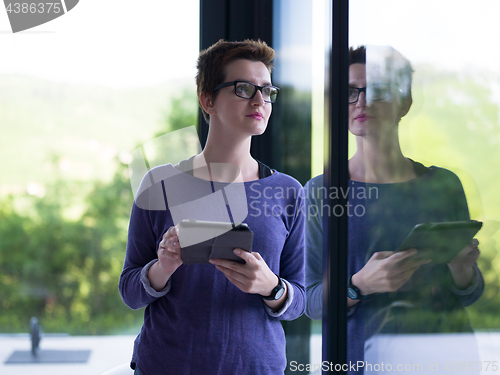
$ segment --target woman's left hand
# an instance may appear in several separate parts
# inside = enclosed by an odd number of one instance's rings
[[[470,244],[469,244],[456,255],[448,264],[448,268],[449,268],[456,286],[462,289],[464,289],[471,284],[474,275],[474,271],[473,267],[477,260],[480,254],[478,247],[479,243],[477,239],[473,239]]]
[[[244,260],[247,264],[241,264],[233,261],[222,259],[210,259],[210,263],[214,264],[219,271],[223,272],[226,277],[237,287],[245,293],[258,294],[265,296],[270,295],[273,289],[278,284],[278,277],[271,271],[266,263],[259,253],[255,252],[251,253],[240,249],[235,249],[234,253]]]
[[[269,268],[267,264],[258,252],[249,252],[239,249],[235,249],[234,253],[245,261],[245,265],[233,261],[221,259],[210,259],[210,263],[214,264],[218,270],[224,273],[228,280],[245,293],[258,294],[262,296],[269,296],[277,285],[279,281],[278,276],[273,273]],[[264,300],[267,306],[275,311],[279,311],[285,304],[288,294],[286,283],[284,283],[285,290],[282,296],[277,300]]]

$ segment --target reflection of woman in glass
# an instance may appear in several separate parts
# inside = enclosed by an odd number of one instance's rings
[[[414,258],[415,249],[393,253],[413,227],[419,223],[469,220],[469,215],[466,200],[460,181],[452,172],[435,166],[427,167],[404,156],[401,151],[398,135],[399,122],[408,112],[412,103],[411,90],[412,65],[400,53],[389,47],[369,47],[368,52],[373,60],[366,61],[367,48],[350,49],[349,92],[349,130],[356,137],[357,151],[349,161],[349,202],[351,209],[349,220],[348,270],[350,287],[348,291],[348,362],[363,361],[365,340],[376,333],[404,333],[463,332],[471,329],[463,307],[471,304],[481,296],[484,285],[481,274],[476,264],[479,253],[476,240],[466,247],[448,264],[436,264]],[[322,295],[321,237],[322,238],[321,216],[309,216],[306,232],[306,285],[307,303],[306,314],[313,319],[321,319]],[[310,206],[323,207],[322,176],[318,176],[306,184],[308,212],[315,212]]]
[[[171,211],[144,210],[134,203],[131,217],[126,257],[120,281],[120,292],[126,304],[134,309],[145,308],[144,324],[135,344],[132,366],[143,375],[170,374],[282,374],[286,366],[285,339],[280,320],[292,320],[300,316],[305,308],[304,267],[304,221],[301,212],[303,201],[300,184],[291,177],[273,170],[252,158],[250,148],[252,136],[262,134],[265,130],[279,89],[272,85],[270,75],[274,51],[264,43],[252,41],[236,42],[220,41],[199,55],[197,81],[199,102],[209,126],[208,140],[202,153],[178,164],[158,167],[168,171],[177,170],[176,180],[182,190],[191,191],[213,189],[220,190],[227,186],[223,174],[230,171],[222,169],[217,177],[205,173],[212,162],[239,167],[246,193],[243,204],[249,206],[248,215],[244,221],[253,232],[253,253],[235,249],[235,254],[244,259],[246,264],[220,259],[210,259],[210,264],[183,264],[180,254],[180,247]],[[191,201],[202,199],[207,196],[196,196]]]

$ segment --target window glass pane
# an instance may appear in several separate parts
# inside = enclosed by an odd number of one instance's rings
[[[81,1],[60,18],[14,35],[6,13],[0,18],[2,61],[0,65],[0,171],[0,370],[0,374],[99,374],[116,365],[129,366],[133,343],[142,323],[144,310],[132,311],[122,302],[118,290],[118,279],[123,265],[128,225],[133,198],[127,165],[133,150],[160,135],[184,126],[195,125],[198,112],[194,80],[199,44],[199,2],[195,0],[178,2],[150,1],[146,4],[129,1],[110,0],[105,2]],[[78,364],[53,364],[21,365],[3,363],[16,351],[30,352],[30,317],[36,317],[43,333],[40,351],[55,350],[60,357],[63,350],[90,350],[88,361]]]
[[[273,107],[273,129],[267,129],[273,132],[273,152],[279,154],[283,171],[292,175],[304,184],[310,179],[314,163],[312,159],[317,158],[316,169],[320,169],[321,157],[314,148],[315,139],[312,135],[312,120],[315,108],[322,99],[313,99],[317,93],[313,89],[323,77],[322,67],[318,65],[318,59],[323,59],[322,45],[318,47],[318,36],[321,32],[318,28],[318,2],[313,2],[275,0],[273,4],[273,46],[276,52],[275,69],[273,73],[273,83],[280,87],[280,97],[278,105]],[[312,322],[306,315],[294,321],[283,323],[286,334],[288,367],[285,374],[310,374],[313,363],[319,364],[321,360],[321,326],[319,321]],[[323,23],[322,15],[319,15],[319,25]],[[316,87],[316,91],[323,90],[320,88]],[[317,123],[323,119],[317,118]]]
[[[273,152],[281,154],[284,168],[302,183],[306,182],[310,175],[311,145],[310,141],[311,121],[311,91],[312,61],[311,57],[312,41],[312,4],[296,1],[289,2],[275,1],[273,5],[273,44],[276,51],[275,66],[273,73],[273,80],[280,88],[280,105],[273,109],[275,128],[271,129],[276,142]]]
[[[500,351],[498,277],[497,245],[500,213],[496,191],[498,175],[495,171],[498,161],[500,86],[499,51],[490,44],[500,30],[494,16],[500,9],[496,1],[401,1],[385,0],[373,1],[351,0],[350,5],[350,44],[356,51],[351,53],[349,85],[360,92],[349,106],[350,201],[354,211],[349,220],[349,254],[348,269],[353,283],[366,298],[352,301],[348,319],[348,362],[362,361],[366,373],[392,370],[425,373],[443,373],[454,370],[478,374],[498,365]],[[453,224],[420,226],[415,240],[401,245],[416,224],[453,221]],[[478,220],[483,226],[477,233],[455,222]],[[375,87],[382,84],[390,86],[387,95],[377,95]],[[415,254],[407,248],[419,248]]]
[[[326,123],[325,108],[327,98],[326,93],[329,89],[326,85],[328,80],[325,70],[325,59],[329,57],[330,52],[331,24],[331,4],[327,1],[313,1],[312,6],[312,48],[311,53],[312,75],[312,86],[311,97],[312,101],[311,142],[311,174],[310,179],[305,186],[306,194],[306,206],[304,212],[306,216],[306,287],[307,303],[306,314],[311,320],[310,360],[308,373],[317,375],[321,373],[323,361],[322,355],[323,343],[322,307],[323,303],[323,259],[322,204],[315,200],[317,189],[322,190],[323,185],[325,126],[331,126]]]

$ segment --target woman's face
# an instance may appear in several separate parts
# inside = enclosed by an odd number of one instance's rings
[[[252,99],[247,99],[236,96],[234,86],[230,86],[218,90],[214,103],[214,113],[211,113],[211,126],[221,126],[225,132],[236,135],[238,134],[246,136],[259,135],[265,131],[270,116],[272,111],[272,104],[264,102],[261,91],[258,89],[255,95]],[[269,71],[263,63],[244,59],[231,61],[225,68],[225,78],[224,82],[239,81],[245,81],[260,86],[272,85]]]
[[[401,116],[401,102],[398,96],[394,96],[381,100],[367,102],[366,91],[359,93],[358,101],[353,104],[349,104],[349,129],[351,133],[357,136],[371,136],[369,135],[379,136],[384,134],[389,131],[397,130],[397,126]],[[366,68],[366,64],[352,64],[349,69],[349,87],[354,88],[362,88],[367,87]],[[370,84],[388,84],[388,82],[370,82]]]

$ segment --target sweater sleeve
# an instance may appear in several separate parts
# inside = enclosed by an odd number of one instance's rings
[[[153,211],[140,209],[134,202],[130,220],[126,254],[123,268],[119,282],[119,289],[122,299],[126,305],[133,309],[139,309],[145,307],[167,293],[170,288],[170,281],[162,291],[158,292],[154,291],[150,286],[147,277],[147,272],[149,268],[157,259],[157,237],[151,225],[149,214]]]
[[[293,320],[299,317],[304,313],[306,302],[305,290],[304,261],[305,252],[304,237],[304,217],[303,213],[304,207],[304,199],[302,186],[295,202],[294,212],[289,233],[283,248],[280,259],[280,267],[279,276],[284,279],[288,288],[288,295],[287,300],[283,308],[279,311],[275,312],[266,305],[266,309],[270,315],[282,320]]]
[[[306,314],[310,319],[321,319],[322,317],[322,228],[322,223],[321,200],[313,192],[318,191],[317,187],[322,184],[321,178],[315,178],[307,183],[305,187],[306,196],[305,215],[305,225],[306,229],[305,234],[306,258],[306,295],[307,299]]]
[[[484,289],[484,280],[481,272],[476,263],[474,266],[474,275],[472,283],[467,289],[463,290],[458,289],[452,283],[450,289],[457,297],[465,308],[477,301],[483,293]],[[461,221],[470,219],[467,201],[464,190],[459,178],[451,172],[449,172],[450,176],[450,182],[452,192],[451,193],[452,201],[454,205],[454,215],[453,220]]]
[[[476,263],[474,266],[474,274],[472,284],[467,288],[463,290],[459,289],[452,284],[450,288],[453,293],[458,297],[462,305],[462,306],[466,307],[472,304],[478,300],[481,296],[484,290],[484,280],[481,272]]]

